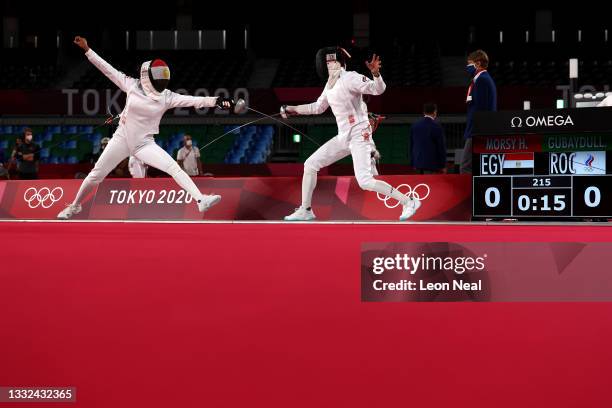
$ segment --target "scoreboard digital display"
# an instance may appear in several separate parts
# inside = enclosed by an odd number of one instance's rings
[[[587,108],[549,111],[494,112],[478,113],[475,118],[473,142],[473,219],[571,219],[575,220],[612,218],[612,125],[612,108]]]

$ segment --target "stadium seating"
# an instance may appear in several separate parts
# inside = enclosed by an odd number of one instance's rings
[[[202,163],[259,164],[271,161],[275,153],[274,140],[279,128],[272,125],[252,125],[237,129],[237,125],[230,126],[212,125],[161,125],[159,134],[155,138],[157,144],[175,159],[178,151],[183,145],[183,135],[190,134],[195,148],[207,147],[201,150]],[[74,126],[68,125],[63,127],[53,126],[32,126],[35,141],[41,148],[40,163],[77,163],[89,161],[92,154],[99,152],[101,139],[112,135],[109,128],[94,129],[90,126]],[[409,139],[410,125],[383,125],[378,128],[374,138],[376,145],[382,156],[381,163],[406,164],[409,160]],[[336,125],[310,125],[303,130],[310,138],[302,138],[300,143],[290,143],[295,149],[297,162],[304,162],[314,151],[337,133]],[[9,156],[22,126],[0,125],[0,147],[4,152],[5,159]],[[444,124],[448,150],[462,148],[464,124]],[[351,158],[347,157],[340,162],[351,163]],[[227,132],[229,133],[208,146],[211,142]],[[77,132],[72,134],[76,127]]]
[[[374,51],[383,56],[385,79],[390,86],[439,86],[443,84],[441,56],[465,56],[468,52],[478,48],[486,50],[491,58],[490,70],[499,85],[551,86],[567,82],[567,59],[580,58],[580,82],[596,86],[606,85],[612,71],[611,44],[605,41],[602,27],[583,29],[583,41],[577,42],[577,27],[568,26],[556,31],[556,42],[535,42],[532,30],[530,42],[525,43],[525,30],[521,27],[503,31],[504,42],[499,41],[499,28],[491,24],[470,24],[463,27],[454,27],[456,35],[437,38],[401,38],[402,34],[393,33],[398,39],[397,45],[379,38],[381,34],[372,32],[372,50],[350,48],[353,57],[350,69],[365,70],[362,61],[365,55]],[[137,77],[141,62],[155,58],[163,58],[170,65],[172,76],[171,88],[192,91],[198,88],[206,88],[212,91],[218,88],[234,89],[248,86],[257,57],[243,50],[205,51],[183,50],[149,51],[135,50],[125,51],[116,48],[112,49],[98,48],[100,55],[126,74]],[[77,53],[68,58],[55,48],[40,49],[16,48],[2,50],[2,63],[0,67],[0,89],[56,89],[66,75],[83,57]],[[275,55],[280,61],[272,82],[272,87],[314,87],[323,85],[315,72],[314,56],[295,48],[289,54]],[[99,89],[114,88],[113,84],[92,66],[87,66],[85,72],[72,83],[64,86],[81,89],[92,88]],[[469,41],[468,32],[475,34]],[[86,129],[77,129],[82,133],[88,133]]]
[[[231,148],[226,155],[224,162],[230,164],[246,163],[247,164],[256,164],[265,163],[271,153],[274,131],[274,127],[269,125],[263,126],[249,126],[241,128],[237,131],[238,133]],[[226,131],[232,130],[229,126]]]
[[[25,90],[38,89],[49,89],[54,87],[64,71],[57,62],[57,54],[56,50],[47,50],[17,49],[3,49],[2,54],[0,68],[0,89],[21,89]]]

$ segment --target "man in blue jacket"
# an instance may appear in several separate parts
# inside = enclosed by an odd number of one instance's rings
[[[442,126],[436,121],[437,113],[437,106],[431,102],[424,105],[424,117],[412,125],[410,129],[410,139],[412,166],[416,169],[419,174],[431,174],[445,172],[446,166],[446,147],[444,131]]]
[[[466,97],[467,109],[467,116],[466,127],[464,135],[465,144],[460,169],[460,173],[472,173],[472,133],[474,112],[481,111],[497,111],[497,93],[495,84],[492,78],[487,71],[489,63],[488,55],[483,50],[477,50],[468,55],[466,69],[471,78]]]

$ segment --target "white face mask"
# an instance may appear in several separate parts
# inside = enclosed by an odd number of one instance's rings
[[[187,140],[185,143],[185,144],[187,147],[191,147],[192,145],[192,140]]]
[[[341,64],[337,61],[328,61],[327,63],[327,67],[329,76],[328,80],[329,88],[332,88],[336,82],[339,77],[342,68]]]
[[[159,100],[161,93],[156,90],[153,86],[149,77],[149,72],[148,72],[151,61],[147,61],[141,65],[140,76],[140,82],[145,94],[154,100]]]

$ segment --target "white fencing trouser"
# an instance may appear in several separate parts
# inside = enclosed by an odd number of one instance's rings
[[[393,198],[403,203],[407,201],[407,197],[385,182],[374,178],[378,173],[371,155],[375,150],[375,145],[372,139],[370,126],[357,131],[353,131],[354,134],[349,141],[346,137],[335,136],[314,152],[304,163],[304,172],[302,184],[302,208],[311,208],[312,195],[316,184],[317,174],[320,169],[340,160],[350,154],[352,158],[355,176],[360,187],[365,190],[377,192]]]
[[[132,154],[129,158],[128,167],[130,173],[133,178],[146,178],[146,164],[134,156]]]
[[[130,146],[130,140],[118,129],[113,136],[99,158],[94,167],[84,180],[78,192],[73,204],[77,204],[81,202],[86,195],[97,185],[123,160],[132,154],[138,159],[148,165],[156,168],[172,176],[179,186],[188,192],[196,201],[200,199],[201,193],[190,177],[182,170],[178,164],[169,154],[156,144],[152,136],[149,136],[139,140],[137,146]]]

